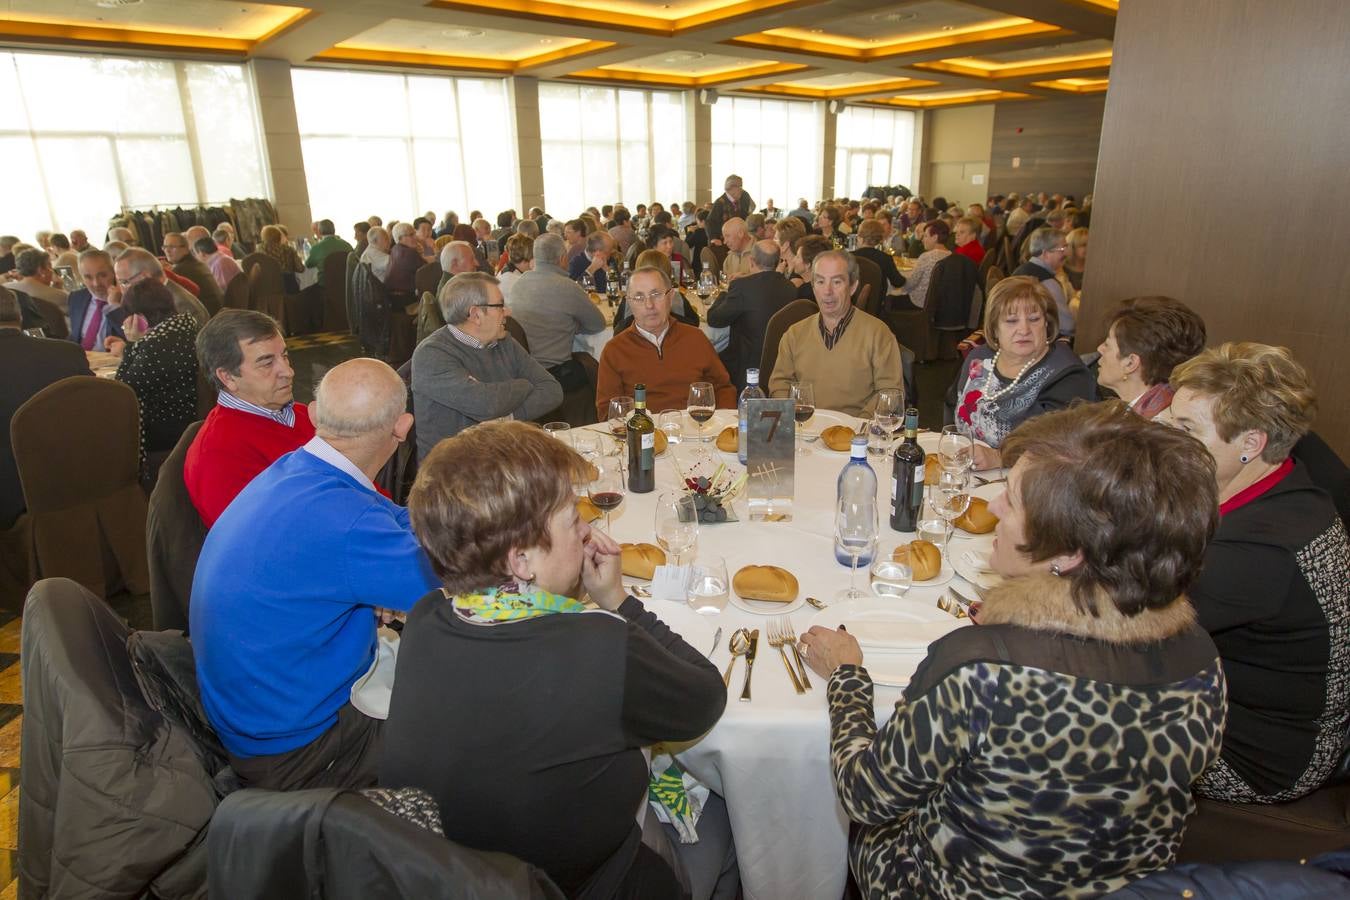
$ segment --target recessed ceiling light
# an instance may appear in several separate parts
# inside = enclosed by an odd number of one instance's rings
[[[912,12],[890,12],[888,13],[878,13],[874,14],[869,18],[873,21],[893,23],[916,20],[919,14]]]
[[[695,51],[679,51],[662,57],[662,61],[666,63],[681,63],[697,61],[704,58],[706,54]]]
[[[144,1],[142,0],[97,0],[96,5],[101,8],[110,9],[115,9],[139,5]]]
[[[541,44],[547,45],[553,43],[553,39],[549,38],[543,38],[539,40],[540,45]]]
[[[943,25],[940,30],[946,32],[954,30],[954,26],[950,25]]]
[[[811,28],[810,33],[820,34],[824,31],[822,28]]]
[[[481,30],[459,27],[442,29],[441,34],[442,36],[453,39],[467,39],[481,36],[485,33]]]

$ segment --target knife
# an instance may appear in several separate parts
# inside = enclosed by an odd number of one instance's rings
[[[746,673],[744,678],[743,689],[739,699],[744,702],[751,701],[751,680],[753,665],[756,655],[759,636],[759,629],[754,629],[751,633],[749,650],[745,653],[746,665]]]
[[[718,627],[715,633],[711,648],[705,655],[710,658],[715,653],[721,638],[723,632],[721,627]]]

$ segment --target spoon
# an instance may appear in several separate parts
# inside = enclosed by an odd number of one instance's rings
[[[750,632],[745,628],[739,628],[730,635],[729,644],[729,650],[731,654],[731,659],[724,674],[724,686],[729,686],[729,682],[736,658],[746,653],[750,645]]]

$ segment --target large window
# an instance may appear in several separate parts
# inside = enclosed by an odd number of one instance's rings
[[[712,187],[714,196],[719,195],[725,176],[734,173],[742,177],[745,188],[762,208],[772,198],[778,208],[793,209],[799,197],[813,201],[820,196],[822,168],[823,122],[820,104],[812,103],[723,97],[712,107]]]
[[[912,177],[913,144],[916,114],[910,111],[854,107],[847,107],[837,118],[834,193],[856,199],[870,186],[882,187],[900,184],[908,185]]]
[[[686,175],[686,117],[683,94],[565,84],[541,84],[538,92],[546,205],[551,215],[569,219],[588,206],[622,202],[632,209],[639,203],[682,201],[689,197]]]
[[[0,96],[6,97],[6,115],[0,119],[0,165],[6,188],[3,229],[32,241],[37,230],[85,230],[95,244],[100,244],[109,219],[123,209],[224,203],[231,198],[265,197],[269,194],[252,79],[242,66],[100,56],[0,52]]]
[[[507,208],[520,208],[513,119],[506,82],[499,79],[468,79],[296,68],[291,75],[311,210],[315,217],[335,220],[340,233],[347,233],[351,223],[373,215],[405,221],[431,210],[439,217],[450,209],[464,219],[472,208],[480,209],[490,221]]]

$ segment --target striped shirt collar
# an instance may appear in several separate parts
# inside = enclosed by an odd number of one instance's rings
[[[351,460],[323,439],[316,435],[307,442],[301,449],[352,477],[362,486],[373,492],[377,492],[375,485]]]
[[[224,407],[261,416],[272,420],[287,427],[294,427],[295,421],[294,402],[287,403],[281,410],[274,410],[251,403],[227,391],[218,391],[217,400],[218,404]]]
[[[488,349],[494,346],[498,342],[494,341],[486,344],[471,335],[464,332],[452,325],[447,324],[447,328],[452,336],[461,343],[475,349]]]
[[[839,322],[832,332],[827,329],[822,315],[818,317],[818,326],[827,350],[831,350],[842,336],[854,315],[856,308],[850,303],[848,310]]]

